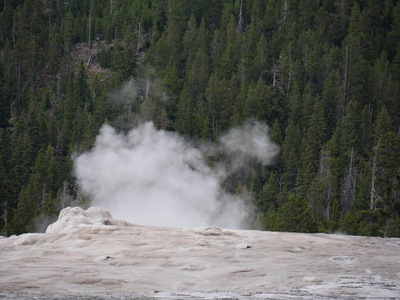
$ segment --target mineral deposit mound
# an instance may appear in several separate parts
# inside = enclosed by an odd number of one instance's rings
[[[5,299],[211,299],[259,299],[370,298],[398,298],[400,294],[400,239],[390,239],[339,235],[268,232],[244,230],[229,230],[217,227],[185,228],[176,228],[141,226],[113,219],[109,212],[92,207],[86,211],[78,207],[62,209],[58,221],[48,227],[45,234],[26,234],[0,239],[0,298]]]

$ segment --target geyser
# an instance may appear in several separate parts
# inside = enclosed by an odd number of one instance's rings
[[[229,167],[219,165],[217,169],[209,167],[206,163],[206,155],[175,133],[157,129],[149,122],[132,129],[128,134],[120,134],[108,125],[104,125],[101,129],[93,149],[76,157],[74,162],[76,177],[84,193],[92,199],[92,204],[108,210],[117,218],[138,224],[183,227],[214,225],[231,228],[240,228],[251,210],[241,199],[220,189],[220,182],[228,173]],[[270,162],[279,150],[269,139],[267,135],[268,129],[264,124],[254,123],[230,131],[223,137],[217,151],[223,151],[235,157],[234,170],[240,167],[238,162],[246,163],[245,157],[259,160],[264,165]]]

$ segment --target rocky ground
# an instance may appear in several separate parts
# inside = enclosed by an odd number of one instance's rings
[[[0,299],[7,299],[305,299],[352,298],[383,299],[395,299],[400,297],[400,239],[390,239],[336,235],[285,233],[222,229],[217,227],[187,228],[175,228],[140,226],[112,219],[109,213],[94,208],[84,211],[79,208],[68,208],[61,212],[59,220],[48,228],[45,234],[27,234],[0,239]]]

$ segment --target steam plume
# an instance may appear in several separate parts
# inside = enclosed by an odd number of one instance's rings
[[[187,227],[213,225],[232,228],[240,228],[250,209],[236,196],[228,194],[220,189],[220,182],[227,173],[225,165],[224,171],[212,169],[205,163],[206,157],[199,149],[194,147],[177,134],[157,129],[149,122],[132,129],[127,135],[119,134],[110,126],[104,125],[101,129],[94,148],[89,152],[80,155],[75,158],[75,174],[82,189],[92,200],[94,205],[110,210],[114,217],[139,224]],[[271,143],[266,133],[267,127],[259,123],[254,123],[231,131],[221,138],[220,151],[225,151],[234,158],[236,169],[239,161],[245,162],[249,158],[260,160],[264,165],[270,162],[277,152],[277,147]]]
[[[220,138],[220,151],[226,154],[229,161],[229,166],[224,166],[229,168],[231,173],[232,172],[248,167],[252,160],[258,161],[264,166],[265,166],[271,163],[279,150],[277,145],[272,142],[269,137],[269,128],[263,123],[252,121],[248,121],[243,126],[234,128]]]

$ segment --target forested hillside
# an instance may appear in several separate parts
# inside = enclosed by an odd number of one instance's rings
[[[108,122],[121,131],[128,129],[139,121],[152,120],[158,128],[177,132],[196,140],[217,140],[220,134],[251,119],[265,122],[271,129],[271,137],[281,148],[279,159],[273,167],[263,168],[256,165],[253,174],[235,174],[224,184],[225,188],[249,198],[258,209],[254,227],[269,230],[316,232],[341,232],[364,235],[400,236],[400,1],[391,0],[88,0],[0,0],[0,233],[8,235],[37,230],[39,225],[57,215],[60,209],[69,205],[83,205],[89,200],[82,196],[73,176],[71,155],[91,149],[100,126]]]

